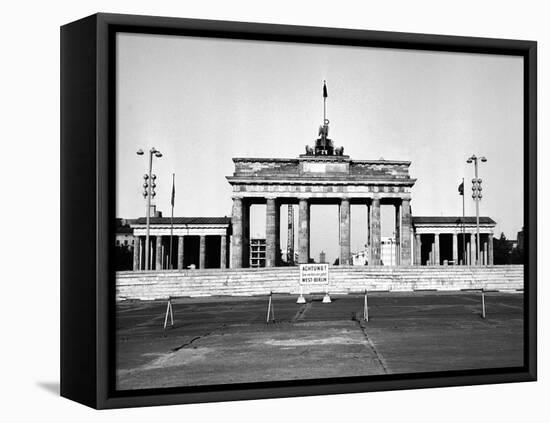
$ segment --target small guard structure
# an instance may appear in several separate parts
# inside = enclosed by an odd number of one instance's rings
[[[228,268],[229,258],[228,240],[231,234],[230,229],[231,219],[226,217],[159,217],[151,217],[150,222],[150,262],[153,270],[195,268],[199,269],[210,268]],[[134,270],[144,270],[145,262],[146,219],[143,217],[130,221],[129,225],[133,229],[134,241],[134,249],[133,266]]]
[[[414,265],[476,265],[476,259],[477,225],[475,216],[416,216],[412,217],[414,232]],[[480,216],[479,221],[480,243],[480,265],[494,265],[493,236],[496,223],[491,217]]]

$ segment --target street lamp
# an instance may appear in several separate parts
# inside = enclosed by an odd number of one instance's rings
[[[156,175],[152,174],[152,166],[153,156],[158,158],[162,157],[162,153],[154,147],[149,152],[149,160],[148,173],[143,176],[144,180],[143,189],[144,187],[143,195],[146,200],[146,239],[145,266],[145,270],[149,270],[150,252],[150,245],[149,241],[150,235],[150,216],[151,198],[155,198],[156,192],[153,190],[156,186],[155,179],[156,181]],[[143,149],[139,149],[136,153],[138,155],[144,155]]]
[[[475,176],[472,180],[472,198],[474,199],[476,206],[476,231],[477,235],[476,250],[477,265],[481,265],[480,248],[480,243],[479,220],[479,202],[482,197],[481,190],[482,192],[481,182],[482,184],[482,179],[478,177],[478,160],[482,162],[486,162],[488,160],[483,156],[479,158],[473,155],[466,160],[468,164],[474,163],[474,168]]]

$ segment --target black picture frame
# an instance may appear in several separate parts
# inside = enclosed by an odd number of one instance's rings
[[[533,41],[526,41],[280,25],[142,16],[99,13],[61,27],[61,375],[61,395],[97,409],[327,394],[513,382],[534,381],[537,376],[536,320],[537,272],[536,254],[537,234],[536,160],[537,148],[537,44]],[[115,128],[115,36],[117,32],[205,36],[209,37],[440,51],[514,55],[524,57],[524,221],[525,244],[524,333],[524,366],[520,368],[405,374],[350,378],[280,382],[263,382],[235,385],[158,389],[116,392],[113,387],[114,326],[114,278],[113,263],[115,208],[114,178],[115,160],[114,140]]]

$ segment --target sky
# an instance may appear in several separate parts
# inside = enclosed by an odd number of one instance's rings
[[[135,155],[139,148],[147,151],[154,145],[164,156],[154,160],[153,171],[157,176],[156,207],[169,217],[172,173],[176,175],[175,216],[231,216],[231,188],[225,177],[233,173],[233,157],[295,158],[304,152],[304,146],[314,144],[323,113],[322,84],[326,79],[328,88],[327,115],[330,121],[330,138],[355,160],[381,159],[411,161],[410,176],[418,180],[413,188],[411,205],[413,215],[462,215],[462,198],[458,194],[458,184],[466,178],[466,215],[475,215],[475,205],[470,194],[474,168],[465,160],[473,154],[487,157],[488,161],[480,164],[483,198],[480,204],[480,214],[492,217],[497,223],[496,232],[513,240],[523,225],[523,63],[522,57],[408,50],[213,39],[208,38],[119,33],[117,37],[117,112],[116,167],[117,217],[133,218],[145,215],[145,203],[142,193],[143,175],[147,170],[147,156]],[[311,212],[311,256],[317,258],[322,249],[332,262],[338,255],[337,206],[313,206]],[[352,251],[361,250],[366,241],[366,209],[352,205]],[[265,237],[265,206],[254,206],[251,212],[251,236]],[[388,206],[382,208],[382,236],[390,236],[393,230],[393,210]],[[281,227],[286,227],[287,208],[281,208]],[[286,233],[281,233],[282,248],[286,248]]]

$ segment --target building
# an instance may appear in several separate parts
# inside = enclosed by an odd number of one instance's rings
[[[524,250],[525,242],[524,228],[522,226],[521,232],[520,230],[517,234],[517,245],[516,247],[521,254],[523,254]]]
[[[250,241],[250,251],[249,266],[253,268],[264,267],[266,266],[266,240],[258,238],[252,238]]]
[[[133,270],[133,253],[135,238],[134,240],[133,231],[126,219],[116,219],[115,226],[115,248],[114,252],[115,256],[114,265],[116,271]]]
[[[133,229],[129,226],[129,221],[125,219],[116,219],[115,234],[115,238],[116,246],[119,247],[125,246],[133,249],[134,243]]]
[[[397,258],[398,252],[398,247],[396,243],[396,239],[393,237],[382,237],[381,242],[381,265],[390,266],[394,266],[398,264]]]
[[[386,266],[395,266],[397,263],[397,247],[396,243],[395,238],[391,237],[381,237],[381,260],[380,264]],[[352,254],[352,266],[364,266],[369,264],[369,257],[370,249],[366,248],[362,250]]]

